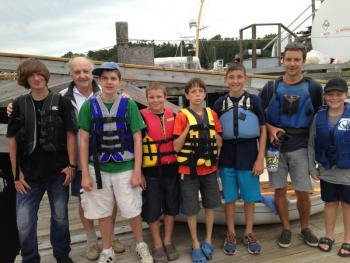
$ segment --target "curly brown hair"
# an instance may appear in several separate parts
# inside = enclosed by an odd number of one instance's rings
[[[30,87],[27,80],[31,75],[36,73],[41,75],[45,78],[46,82],[47,83],[48,83],[50,76],[49,70],[48,69],[44,63],[43,63],[39,60],[35,58],[28,58],[30,59],[26,59],[20,64],[19,65],[17,69],[17,81],[18,85],[23,86],[27,89],[30,89]]]

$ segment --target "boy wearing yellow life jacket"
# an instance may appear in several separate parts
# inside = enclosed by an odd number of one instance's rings
[[[179,254],[172,242],[172,236],[174,221],[174,217],[179,213],[179,178],[177,172],[178,166],[173,145],[173,132],[175,115],[171,107],[165,108],[166,94],[166,88],[159,82],[149,83],[149,85],[146,89],[146,96],[148,104],[148,108],[142,109],[140,112],[147,126],[145,131],[143,131],[143,167],[142,171],[146,181],[146,187],[143,192],[143,197],[142,218],[149,224],[154,243],[153,258],[155,263],[163,263],[177,259]],[[162,240],[160,233],[160,216],[164,213],[164,236]]]
[[[186,97],[189,101],[190,106],[180,111],[176,117],[174,127],[174,148],[177,153],[177,159],[179,163],[180,184],[182,201],[181,212],[187,216],[187,220],[192,240],[192,258],[193,262],[205,262],[213,257],[212,235],[212,231],[214,219],[214,214],[213,209],[219,207],[221,204],[219,189],[216,176],[217,167],[216,162],[218,154],[218,150],[221,145],[221,125],[215,112],[209,108],[203,108],[202,105],[206,96],[206,85],[200,78],[193,78],[186,83],[185,90]],[[198,191],[200,191],[202,200],[202,204],[205,210],[206,232],[206,237],[204,241],[199,242],[197,234],[197,225],[196,214],[200,211],[199,198]]]
[[[234,255],[236,252],[236,239],[234,225],[234,219],[235,201],[239,198],[244,201],[245,218],[246,226],[243,242],[248,246],[248,252],[255,255],[259,254],[261,250],[261,246],[253,233],[254,209],[254,202],[261,201],[259,175],[263,173],[264,167],[264,157],[266,141],[266,129],[263,106],[259,97],[251,94],[244,90],[244,84],[246,80],[246,72],[244,66],[240,64],[234,63],[229,66],[226,72],[225,79],[225,83],[229,89],[229,93],[219,98],[214,105],[214,110],[218,113],[223,130],[223,146],[221,150],[219,161],[220,165],[220,175],[222,183],[225,205],[225,209],[227,229],[227,234],[224,244],[224,253],[228,255]]]

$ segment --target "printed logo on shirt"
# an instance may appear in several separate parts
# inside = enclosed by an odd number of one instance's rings
[[[338,130],[345,131],[350,130],[350,118],[341,118],[338,124]]]
[[[54,111],[58,111],[58,106],[52,106],[51,109],[52,110]]]
[[[171,118],[167,118],[166,121],[169,122],[173,121],[174,119],[174,117],[169,117]]]

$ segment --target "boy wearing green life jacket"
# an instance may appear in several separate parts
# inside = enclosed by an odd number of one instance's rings
[[[227,229],[227,234],[224,244],[224,253],[228,255],[232,255],[236,253],[236,236],[234,226],[235,201],[239,198],[243,200],[246,218],[246,227],[243,241],[247,245],[249,253],[255,255],[259,254],[261,250],[261,246],[253,233],[254,209],[254,204],[261,200],[259,175],[263,173],[264,167],[264,157],[266,141],[266,130],[264,114],[260,98],[244,90],[244,84],[246,80],[246,72],[244,66],[240,64],[234,63],[229,66],[226,72],[225,78],[225,82],[229,89],[229,93],[219,98],[214,105],[214,110],[218,113],[223,130],[223,146],[222,146],[219,160],[220,166],[220,174],[225,202],[225,209]]]
[[[155,263],[163,263],[177,259],[180,255],[172,242],[172,235],[174,223],[174,217],[179,213],[179,187],[178,166],[173,145],[173,133],[175,117],[173,110],[169,107],[165,107],[166,97],[166,90],[165,86],[158,82],[152,82],[146,89],[146,94],[148,107],[140,111],[147,127],[143,132],[143,165],[142,172],[146,181],[146,186],[143,192],[142,218],[149,224],[154,246],[152,255]],[[160,230],[160,216],[164,214],[164,236],[162,240]]]
[[[216,163],[218,154],[218,150],[221,145],[221,126],[216,113],[209,108],[203,108],[202,105],[206,96],[206,85],[200,78],[193,78],[186,83],[185,90],[186,97],[189,101],[190,106],[180,111],[176,117],[174,127],[174,148],[177,153],[177,159],[179,163],[180,184],[182,201],[181,212],[187,216],[187,220],[192,240],[192,258],[193,262],[205,262],[213,257],[212,232],[214,218],[214,213],[213,209],[219,207],[221,203],[220,195],[216,175],[217,168]],[[198,192],[200,191],[202,200],[202,204],[205,210],[206,234],[206,239],[200,243],[197,234],[197,223],[196,216],[200,209]]]

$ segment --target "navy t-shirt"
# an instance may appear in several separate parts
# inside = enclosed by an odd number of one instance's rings
[[[280,150],[282,152],[291,152],[303,148],[307,148],[308,138],[308,134],[298,134],[296,135],[288,135],[288,139],[282,143]],[[315,114],[318,110],[318,109],[322,104],[322,86],[317,82],[307,78],[305,78],[300,81],[294,84],[289,85],[294,86],[301,85],[305,81],[309,81],[309,88],[310,96],[314,109]],[[264,109],[267,109],[270,100],[272,96],[271,91],[268,87],[268,83],[266,83],[259,95],[264,106]],[[284,80],[280,79],[277,82],[282,81]]]
[[[252,139],[241,139],[223,140],[223,145],[220,152],[219,163],[219,167],[224,168],[234,168],[238,170],[251,170],[257,157],[258,153],[258,142],[256,138]],[[257,96],[246,92],[250,97],[250,101],[251,109],[257,116],[259,121],[259,125],[265,125],[265,116],[262,104],[260,98]],[[214,104],[213,108],[217,113],[220,119],[222,113],[222,108],[223,102],[226,97],[225,95],[217,99]],[[233,102],[237,102],[241,99],[243,95],[240,97],[229,97]],[[225,122],[220,125],[224,126]]]

